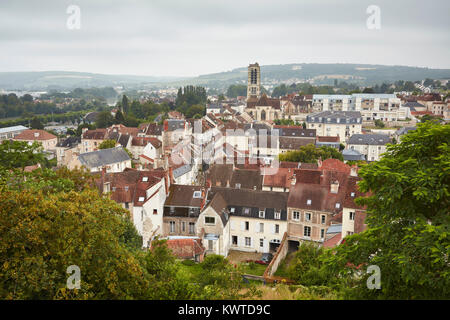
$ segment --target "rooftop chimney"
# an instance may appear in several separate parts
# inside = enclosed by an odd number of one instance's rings
[[[291,180],[291,185],[293,185],[293,187],[296,183],[296,174],[293,174]]]
[[[317,161],[319,170],[322,166],[322,160],[320,156],[318,160]]]
[[[351,167],[350,176],[356,177],[357,175],[357,169],[358,169],[357,165],[354,165]]]

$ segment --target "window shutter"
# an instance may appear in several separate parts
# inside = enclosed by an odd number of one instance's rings
[[[241,221],[241,230],[244,231],[245,229],[245,222],[243,221]]]
[[[272,224],[271,226],[272,232],[274,235],[276,230],[275,229],[275,224]]]
[[[260,224],[258,223],[259,222],[255,223],[255,232],[261,232],[260,228]]]

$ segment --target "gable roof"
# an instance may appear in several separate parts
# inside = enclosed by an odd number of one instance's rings
[[[103,140],[106,139],[107,133],[107,129],[96,129],[92,130],[88,130],[83,133],[82,136],[83,139]]]
[[[79,154],[78,158],[82,165],[84,165],[89,168],[98,167],[126,161],[131,160],[127,152],[123,149],[124,148],[120,146],[115,148],[105,149],[99,150],[87,153]]]
[[[133,203],[137,206],[142,205],[147,199],[146,191],[158,183],[165,176],[165,172],[153,171],[140,171],[129,169],[122,172],[112,173],[106,173],[100,178],[96,180],[97,187],[102,191],[103,187],[103,183],[109,182],[111,191],[111,199],[119,203]],[[140,197],[144,197],[144,201],[139,201]],[[145,176],[147,181],[143,181]]]
[[[380,134],[355,134],[350,137],[350,138],[347,144],[362,145],[385,145],[389,143],[391,143],[391,139],[388,135]]]
[[[169,189],[169,195],[166,199],[165,206],[191,207],[195,207],[200,208],[202,205],[205,196],[204,192],[204,188],[201,186],[182,185],[172,184]],[[199,198],[194,198],[194,192],[198,191],[203,195]]]
[[[131,144],[133,146],[137,146],[144,147],[148,145],[150,143],[154,147],[157,149],[161,147],[162,146],[162,142],[158,139],[153,137],[133,137]]]
[[[279,139],[279,147],[280,149],[293,150],[297,150],[301,148],[299,147],[305,146],[309,144],[315,144],[315,139],[313,138],[298,138],[294,137],[280,136]]]
[[[14,137],[14,140],[31,140],[40,141],[49,140],[57,138],[56,136],[44,130],[30,129],[29,130],[25,130],[23,131],[19,134]]]

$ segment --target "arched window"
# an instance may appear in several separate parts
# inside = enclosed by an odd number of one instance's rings
[[[261,115],[261,120],[266,120],[266,114],[265,110],[262,110]]]

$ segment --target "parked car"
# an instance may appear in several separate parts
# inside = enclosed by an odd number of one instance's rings
[[[270,253],[263,253],[260,260],[254,261],[259,264],[264,264],[266,265],[270,263],[273,258],[273,255]]]

